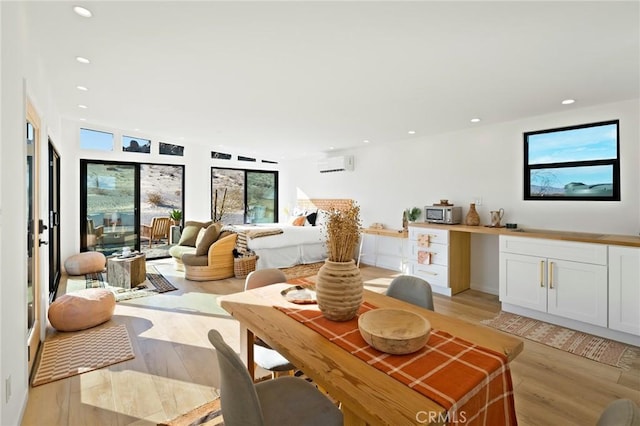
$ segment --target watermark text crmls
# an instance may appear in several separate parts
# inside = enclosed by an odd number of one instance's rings
[[[428,411],[418,411],[415,417],[416,421],[420,424],[441,423],[446,423],[452,425],[461,424],[465,424],[467,421],[466,411],[457,411],[452,413],[448,412]]]

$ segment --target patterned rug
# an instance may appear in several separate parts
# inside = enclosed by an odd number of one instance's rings
[[[38,367],[33,379],[32,385],[36,386],[87,372],[131,359],[135,357],[125,324],[112,327],[109,327],[79,332],[69,337],[62,337],[50,340],[44,342]]]
[[[490,320],[484,320],[482,323],[493,328],[537,342],[602,363],[626,370],[631,369],[631,364],[640,352],[640,348],[559,326],[506,312],[501,312],[498,316]]]
[[[102,272],[87,274],[84,277],[83,286],[78,282],[80,277],[69,276],[67,280],[67,293],[83,288],[109,288],[114,294],[117,301],[127,300],[142,297],[150,296],[165,292],[177,290],[177,288],[165,277],[160,273],[156,266],[147,264],[147,269],[146,280],[137,287],[130,289],[126,289],[109,285],[107,280],[106,273]]]
[[[201,425],[212,426],[216,425],[217,426],[224,425],[219,398],[218,398],[194,409],[165,423],[158,423],[157,426],[197,426]]]

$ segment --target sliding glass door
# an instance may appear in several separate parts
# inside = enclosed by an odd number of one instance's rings
[[[135,164],[113,163],[98,163],[86,162],[85,167],[85,195],[84,199],[86,212],[82,217],[86,217],[82,246],[88,251],[99,251],[107,255],[120,251],[125,247],[135,250],[137,245],[136,214],[137,199],[139,199],[136,186],[137,176],[137,168]]]
[[[226,224],[261,223],[274,223],[278,221],[278,175],[276,171],[265,171],[219,168],[211,168],[212,201],[211,199],[212,219],[221,221]]]
[[[81,160],[81,178],[83,183],[82,194],[81,217],[86,219],[81,221],[81,251],[99,251],[107,255],[119,252],[125,247],[144,252],[148,259],[168,256],[169,242],[169,215],[172,210],[183,210],[184,165],[165,165]]]

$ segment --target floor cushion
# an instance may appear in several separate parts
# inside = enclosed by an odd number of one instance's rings
[[[58,297],[50,306],[48,312],[48,317],[51,324],[54,328],[60,331],[74,331],[81,330],[93,327],[108,321],[112,316],[115,309],[116,302],[114,294],[110,290],[101,288],[82,289],[81,290]]]
[[[82,275],[90,273],[100,272],[105,269],[106,262],[106,258],[102,252],[90,251],[76,254],[71,256],[65,260],[64,265],[66,271],[68,275]]]

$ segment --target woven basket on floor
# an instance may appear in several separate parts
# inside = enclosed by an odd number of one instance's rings
[[[258,258],[257,254],[252,256],[247,256],[238,258],[234,258],[234,273],[236,278],[245,278],[248,274],[256,269],[256,262]]]

